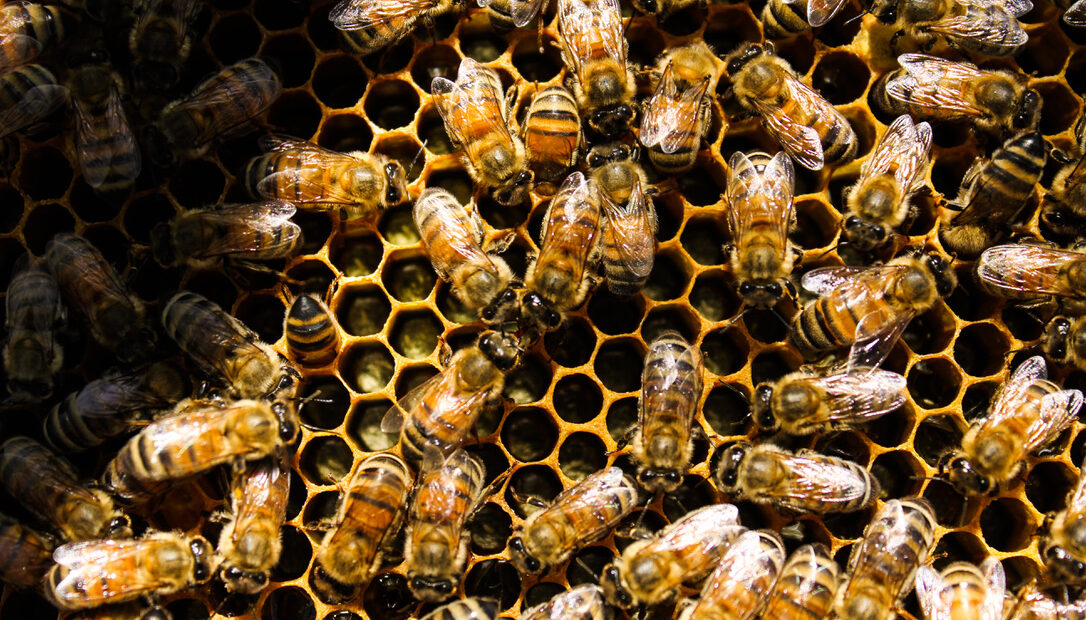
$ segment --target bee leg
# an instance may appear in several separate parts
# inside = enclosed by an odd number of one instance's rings
[[[621,452],[628,445],[633,441],[638,426],[635,421],[623,434],[616,443],[616,448],[606,453],[605,452],[605,457],[609,457],[614,454]]]
[[[528,505],[542,509],[546,509],[551,504],[535,496],[524,494],[513,486],[509,486],[508,491],[514,500],[514,501],[521,505]]]

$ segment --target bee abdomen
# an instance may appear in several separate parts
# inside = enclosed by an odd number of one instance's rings
[[[338,351],[339,339],[335,321],[324,305],[317,299],[310,295],[302,295],[294,300],[287,315],[285,331],[289,351],[298,362],[306,366],[322,366],[334,359]]]
[[[787,3],[783,0],[769,0],[761,13],[766,38],[783,38],[809,30],[810,26],[807,22],[805,17],[807,2],[801,0],[794,3]]]

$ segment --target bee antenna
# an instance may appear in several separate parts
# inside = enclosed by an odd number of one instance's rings
[[[586,563],[584,561],[581,557],[575,557],[573,561],[590,575],[596,578],[598,582],[600,576],[595,570]]]
[[[850,24],[866,15],[871,13],[871,8],[870,6],[861,13],[849,19],[842,24],[845,26],[850,25]]]
[[[727,331],[731,326],[742,318],[748,312],[753,308],[744,304],[744,309],[734,318],[725,325],[721,331]]]
[[[840,247],[849,245],[847,240],[839,241],[839,242],[814,258],[818,260],[824,257],[833,252],[839,251]]]
[[[405,172],[409,175],[418,163],[420,159],[423,155],[425,151],[429,138],[425,138],[423,142],[415,157],[412,160],[408,168]]]
[[[790,329],[791,327],[790,323],[777,311],[775,307],[771,307],[770,310],[773,315],[778,318],[785,327]]]
[[[627,20],[626,24],[623,29],[623,38],[625,38],[634,18],[634,14],[631,14],[629,18]]]

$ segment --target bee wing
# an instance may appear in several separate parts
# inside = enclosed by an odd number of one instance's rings
[[[738,510],[733,504],[722,504],[709,505],[689,513],[660,531],[647,547],[643,548],[642,553],[649,552],[661,553],[665,557],[682,557],[682,550],[690,549],[693,544],[708,557],[721,555],[721,550],[727,547],[747,529],[738,523]]]
[[[78,99],[74,100],[76,116],[76,149],[85,181],[92,187],[97,188],[103,184],[111,172],[130,180],[138,176],[140,169],[140,158],[139,149],[124,112],[119,92],[114,85],[110,90],[105,113],[100,117],[87,111],[84,106]],[[103,149],[100,142],[103,135],[118,140],[107,149]],[[111,163],[107,165],[96,165],[95,161],[104,155],[108,156]],[[118,168],[124,159],[131,159],[133,164]]]
[[[0,47],[7,50],[0,62],[0,69],[8,71],[36,58],[41,52],[44,46],[39,40],[31,36],[14,32],[9,32],[0,36]],[[21,20],[5,20],[5,22],[11,21],[17,22],[14,28],[20,29],[24,27]],[[13,28],[9,23],[5,23],[1,26],[6,29]]]
[[[821,26],[829,22],[847,2],[844,0],[809,0],[807,8],[807,21],[813,27]]]
[[[332,9],[329,14],[329,19],[338,29],[347,31],[367,28],[380,24],[394,24],[407,19],[409,25],[413,24],[414,19],[421,13],[433,7],[433,0],[405,0],[392,2],[384,0],[343,0]]]
[[[0,112],[0,138],[26,127],[40,120],[57,109],[67,101],[69,92],[65,86],[54,84],[43,84],[28,90],[23,96],[18,103]]]
[[[825,391],[830,420],[862,421],[875,418],[897,409],[906,402],[906,379],[902,375],[889,371],[875,369],[863,371],[852,371],[813,378],[809,380]]]
[[[1073,262],[1086,259],[1086,254],[1078,252],[1029,245],[1008,244],[991,247],[983,252],[976,268],[977,275],[981,281],[995,288],[1038,295],[1048,294],[1057,295],[1068,295],[1074,293],[1068,289],[1064,278],[1060,276],[1061,270]]]
[[[803,166],[812,170],[820,170],[824,164],[824,156],[820,138],[817,132],[814,128],[798,123],[778,106],[755,99],[752,102],[756,110],[761,116],[767,129],[774,137],[784,150]],[[794,96],[798,97],[807,91],[816,96],[819,96],[797,80],[792,79],[789,84]]]
[[[927,620],[951,620],[949,603],[941,595],[946,583],[941,575],[929,565],[924,565],[919,568],[916,574],[915,588],[918,600]]]
[[[865,280],[886,278],[903,268],[899,265],[884,265],[874,267],[848,266],[827,267],[814,269],[804,274],[800,282],[803,288],[818,295],[824,295],[833,291],[841,290],[846,291],[863,287],[862,291],[858,290],[855,292],[867,294],[868,290]]]
[[[229,254],[241,255],[258,252],[263,256],[272,256],[275,251],[290,252],[301,234],[301,228],[290,220],[297,209],[289,202],[273,200],[262,202],[233,205],[199,211],[199,218],[217,230],[231,230],[230,235],[217,235],[210,239],[211,243],[206,243],[199,257],[211,257]]]
[[[895,179],[901,187],[907,191],[911,188],[926,162],[930,151],[931,137],[930,125],[926,123],[915,125],[910,115],[904,114],[894,120],[861,168],[861,176],[868,178],[880,175],[894,169]]]
[[[385,413],[380,426],[382,432],[389,433],[396,433],[402,430],[407,418],[423,397],[443,381],[450,372],[446,368],[446,371],[439,372],[411,390],[405,395]]]
[[[639,133],[639,140],[645,147],[651,147],[659,144],[668,130],[670,122],[669,101],[677,96],[677,87],[674,81],[672,69],[673,65],[669,62],[661,76],[658,84],[651,98],[644,107],[644,113]]]
[[[994,8],[1004,12],[1015,18],[1025,14],[1032,10],[1034,4],[1029,0],[957,0],[958,3],[967,6],[971,6],[987,8]]]
[[[766,232],[786,241],[788,228],[792,219],[793,209],[794,171],[790,158],[783,152],[776,154],[760,174],[743,152],[735,152],[729,162],[730,172],[726,190],[730,207],[728,214],[733,236],[737,241],[746,238],[757,226],[768,225]],[[786,242],[779,246],[785,248]]]
[[[635,180],[635,185],[625,206],[618,205],[604,192],[600,192],[607,226],[605,233],[617,250],[618,260],[622,267],[637,279],[647,279],[654,265],[656,218],[653,203],[641,189],[640,180]],[[605,254],[604,260],[610,260]]]
[[[285,169],[271,173],[259,181],[256,188],[259,194],[265,196],[274,196],[280,184],[289,184],[295,186],[298,194],[306,196],[306,204],[353,204],[354,198],[345,194],[337,184],[323,184],[322,170],[350,163],[356,160],[354,156],[324,148],[310,142],[272,135],[262,138],[260,142],[264,152],[290,153],[296,160],[293,164]]]
[[[603,506],[611,506],[622,509],[614,512],[610,521],[599,519],[586,519],[580,524],[579,533],[585,542],[590,542],[604,536],[615,524],[633,509],[636,501],[637,490],[619,467],[611,467],[593,474],[578,484],[560,493],[551,503],[550,507],[559,506],[562,514],[598,514]]]
[[[812,451],[805,452],[801,452],[788,458],[789,463],[788,467],[793,478],[793,484],[787,496],[795,500],[807,500],[814,499],[829,505],[844,504],[862,498],[868,494],[869,490],[865,480],[860,478],[840,465]]]
[[[1070,25],[1078,27],[1082,27],[1086,26],[1086,0],[1076,0],[1065,12],[1063,16],[1064,22]]]
[[[67,592],[83,592],[87,590],[95,592],[98,596],[83,594],[77,597],[72,602],[86,605],[88,601],[101,604],[122,595],[153,590],[163,584],[153,579],[154,570],[131,570],[132,566],[143,565],[142,557],[148,552],[148,540],[104,539],[66,544],[55,550],[53,556],[57,563],[70,570],[56,590]],[[117,586],[112,590],[103,588],[107,584]]]
[[[875,310],[864,316],[857,324],[854,341],[850,349],[849,364],[874,368],[880,366],[895,345],[911,319],[915,316],[915,312],[905,310],[893,311],[889,307]]]
[[[250,121],[251,117],[241,114],[207,114],[207,110],[231,109],[238,106],[235,88],[213,87],[201,87],[190,96],[177,102],[175,110],[192,110],[201,117],[209,116],[212,121],[203,125],[193,141],[194,144],[206,144],[223,135],[229,135],[233,129]],[[278,96],[282,89],[281,80],[266,62],[258,62],[247,62],[248,70],[242,75],[237,73],[230,79],[239,81],[236,87],[251,92],[268,93],[266,105],[255,112],[258,114],[269,106]],[[261,94],[261,103],[265,103]],[[221,85],[222,80],[215,80]]]
[[[1033,356],[1020,364],[1000,389],[989,415],[983,420],[983,424],[990,428],[1002,425],[1003,420],[1016,416],[1021,404],[1027,397],[1027,392],[1034,381],[1047,378],[1047,369],[1043,356]],[[1039,419],[1044,421],[1044,414]]]
[[[273,456],[266,459],[248,464],[245,469],[236,474],[231,490],[235,523],[243,524],[262,523],[272,517],[278,522],[284,521],[290,485],[290,476],[281,458]],[[232,537],[235,542],[244,534],[244,528],[231,528]]]
[[[535,19],[546,0],[511,0],[510,14],[514,23],[517,27],[522,27],[526,26]],[[483,4],[484,0],[480,0],[480,6],[487,6]],[[492,0],[485,0],[488,6]]]
[[[500,89],[500,82],[493,71],[469,57],[465,57],[460,64],[456,83],[441,77],[432,78],[431,92],[448,133],[456,143],[461,145],[471,142],[465,128],[473,127],[472,134],[476,133],[475,125],[483,125],[487,132],[502,136],[509,142],[513,141],[509,126],[505,121],[504,110],[494,104],[502,101],[503,95]]]
[[[976,116],[982,114],[983,110],[962,97],[958,88],[933,87],[933,85],[950,84],[972,84],[985,75],[974,65],[962,62],[955,62],[932,56],[921,54],[903,54],[897,58],[905,73],[894,77],[886,85],[886,91],[889,96],[903,102],[931,110],[938,110],[944,113],[951,112]]]
[[[572,64],[572,68],[582,82],[588,77],[582,73],[585,66],[597,52],[596,42],[600,43],[605,54],[616,61],[624,70],[626,66],[627,46],[623,32],[623,28],[618,0],[595,0],[589,5],[579,0],[559,0],[558,7],[559,24],[564,43],[569,47],[570,54],[568,60]]]
[[[138,374],[127,374],[116,377],[97,379],[87,384],[76,396],[76,408],[81,416],[92,418],[110,418],[127,417],[123,414],[134,412],[160,408],[168,404],[143,387],[143,378]]]
[[[1048,394],[1042,398],[1040,415],[1035,423],[1029,427],[1026,433],[1026,445],[1031,452],[1053,440],[1076,419],[1077,414],[1083,403],[1083,393],[1076,389],[1070,389]]]
[[[544,228],[542,232],[542,246],[536,263],[545,263],[550,254],[557,253],[562,255],[561,260],[566,260],[566,248],[579,248],[582,252],[580,256],[586,258],[591,255],[599,232],[597,228],[592,247],[582,247],[578,226],[568,225],[579,221],[586,209],[592,209],[591,192],[597,192],[596,184],[579,172],[571,173],[562,184],[549,205],[544,220]],[[602,191],[596,195],[603,195]]]
[[[1005,577],[1005,572],[1000,561],[996,558],[989,556],[979,567],[987,585],[984,601],[982,605],[983,614],[980,620],[999,620],[1002,616],[1006,590]]]
[[[435,253],[426,248],[435,269],[445,280],[458,264],[484,262],[494,264],[482,248],[483,232],[481,228],[475,226],[472,217],[465,208],[455,201],[451,202],[444,196],[445,190],[438,188],[427,188],[420,195],[416,202],[413,213],[417,231],[423,231],[421,217],[423,213],[437,220],[429,226],[435,230],[439,230],[444,238],[442,242],[450,252]],[[429,208],[430,201],[435,204],[436,208]]]
[[[1002,20],[989,19],[987,15],[982,19],[967,14],[944,18],[927,27],[932,31],[951,38],[964,39],[989,43],[1003,47],[1013,47],[1021,45],[1028,41],[1028,36],[1013,15],[1005,15]],[[969,3],[958,0],[962,4]]]
[[[699,120],[702,99],[708,87],[708,78],[700,84],[693,86],[680,94],[674,81],[670,62],[664,72],[650,102],[646,105],[639,135],[642,144],[649,147],[659,145],[665,153],[673,153],[682,147],[687,136],[700,133]]]

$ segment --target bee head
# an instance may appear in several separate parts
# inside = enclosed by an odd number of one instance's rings
[[[727,60],[727,72],[729,76],[733,77],[749,63],[753,60],[764,55],[770,55],[774,52],[772,44],[768,42],[764,44],[759,44],[751,43],[730,55]]]
[[[245,571],[236,566],[223,567],[220,572],[220,576],[228,591],[233,592],[247,594],[256,594],[265,588],[269,578],[267,573],[258,571]]]
[[[487,331],[480,336],[477,345],[483,355],[502,371],[508,371],[516,365],[521,351],[513,337],[499,332]]]
[[[106,529],[105,538],[128,538],[132,537],[131,520],[127,514],[122,513],[109,520]]]
[[[23,380],[10,378],[7,383],[8,392],[13,396],[12,401],[30,400],[35,402],[45,400],[52,396],[53,390],[53,384],[51,380]]]
[[[553,310],[537,293],[529,292],[524,297],[522,302],[523,310],[546,330],[550,331],[558,328],[562,321],[561,314]]]
[[[271,408],[278,421],[278,436],[286,444],[292,443],[297,436],[299,431],[296,408],[291,404],[280,400],[272,403]]]
[[[776,280],[768,282],[752,282],[748,280],[743,280],[738,287],[738,291],[741,297],[747,305],[762,308],[774,306],[777,302],[784,294],[784,289],[780,283]]]
[[[635,116],[635,108],[629,104],[620,103],[599,108],[588,116],[588,126],[606,138],[615,138],[626,132]]]
[[[405,172],[401,164],[395,161],[390,161],[384,165],[384,171],[387,185],[385,195],[385,202],[389,205],[397,205],[405,199],[406,195],[406,177]]]
[[[1043,350],[1047,357],[1055,361],[1066,360],[1068,352],[1068,343],[1072,325],[1070,320],[1062,316],[1052,319],[1046,328],[1043,340]]]
[[[541,562],[537,559],[529,554],[520,536],[514,536],[509,542],[510,557],[512,562],[521,572],[529,574],[535,574],[540,572],[543,568]]]
[[[861,251],[870,251],[884,244],[890,235],[887,228],[881,225],[868,222],[854,215],[847,218],[843,224],[843,232],[849,244]],[[875,196],[882,195],[880,191]]]
[[[533,179],[533,173],[526,171],[519,171],[512,179],[509,183],[497,189],[493,193],[494,199],[500,204],[504,206],[510,206],[519,204],[523,202],[527,199],[529,190]]]
[[[751,446],[748,442],[741,441],[727,448],[722,456],[717,472],[716,477],[722,490],[726,492],[733,491],[736,487],[738,480],[739,466],[745,458]]]
[[[950,483],[963,495],[974,496],[987,494],[993,490],[992,480],[987,476],[976,470],[972,463],[963,455],[952,452],[944,456],[939,465],[940,474],[945,476]]]
[[[957,277],[950,264],[942,257],[934,253],[929,253],[925,255],[925,262],[929,270],[935,281],[936,287],[936,291],[940,297],[944,297],[949,295],[953,291],[957,284]]]
[[[613,563],[604,568],[599,581],[599,584],[603,591],[605,599],[611,604],[623,609],[631,609],[634,605],[634,601],[632,596],[622,582],[620,574],[618,569]]]
[[[419,600],[426,602],[434,603],[439,602],[448,598],[454,593],[455,586],[452,580],[448,579],[433,579],[417,576],[410,578],[408,582],[409,588]]]
[[[1086,579],[1086,564],[1076,558],[1066,549],[1057,545],[1052,545],[1043,550],[1043,559],[1046,566],[1054,575],[1057,579],[1063,582],[1077,583]]]
[[[206,539],[201,536],[195,536],[189,542],[189,548],[194,558],[193,577],[196,583],[203,583],[209,580],[214,572],[214,549]]]
[[[668,493],[674,491],[682,483],[682,473],[674,469],[654,469],[646,468],[638,470],[637,477],[638,483],[646,490],[651,493]]]
[[[767,432],[773,432],[780,428],[780,423],[773,414],[771,403],[774,392],[772,384],[762,383],[757,386],[752,403],[752,411],[755,422],[760,429]]]
[[[1034,89],[1030,88],[1025,90],[1023,95],[1021,104],[1012,119],[1012,128],[1017,130],[1022,129],[1028,129],[1036,126],[1039,117],[1042,100],[1039,93]]]
[[[310,577],[310,585],[319,595],[321,599],[328,603],[338,604],[353,598],[358,594],[358,587],[341,583],[329,575],[319,562],[315,564]]]
[[[485,323],[492,324],[501,322],[508,319],[515,309],[515,305],[517,301],[517,293],[513,288],[507,287],[488,305],[480,309],[480,317]]]

